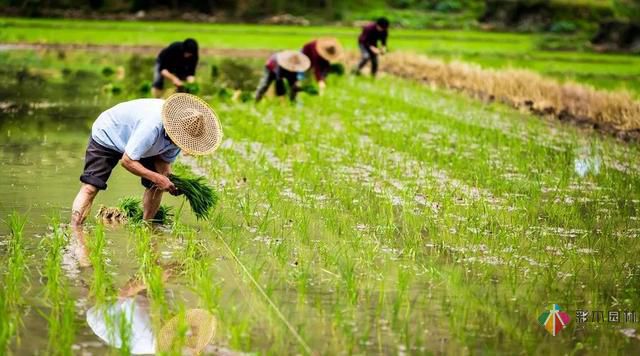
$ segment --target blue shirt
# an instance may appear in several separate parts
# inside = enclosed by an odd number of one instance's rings
[[[128,155],[133,160],[155,156],[159,156],[163,160],[170,163],[174,161],[180,152],[180,148],[170,141],[164,129],[162,119],[162,108],[164,103],[163,99],[138,99],[119,104],[103,112],[94,123],[92,129],[92,138],[98,143],[103,146]]]

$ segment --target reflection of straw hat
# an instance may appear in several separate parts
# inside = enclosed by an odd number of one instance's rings
[[[291,50],[286,50],[276,53],[276,60],[278,65],[291,72],[303,72],[307,70],[311,65],[310,60],[308,57],[300,52]]]
[[[336,62],[340,60],[343,54],[343,49],[339,41],[335,38],[320,38],[316,40],[316,49],[319,55],[326,60],[332,63]]]
[[[186,338],[185,347],[189,348],[191,352],[197,353],[201,352],[211,341],[216,331],[216,321],[213,315],[207,311],[202,309],[191,309],[186,311],[183,319],[188,328]],[[167,322],[161,329],[157,338],[157,352],[165,352],[170,350],[175,338],[179,336],[179,328],[181,323],[180,316],[176,316]]]
[[[196,96],[183,93],[172,95],[165,101],[162,112],[163,123],[165,130],[173,142],[184,151],[193,155],[201,155],[210,153],[217,149],[221,142],[223,134],[221,127],[216,114],[208,104]]]

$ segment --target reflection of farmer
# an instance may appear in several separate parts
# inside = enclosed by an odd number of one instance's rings
[[[161,97],[163,92],[165,78],[173,83],[176,87],[181,88],[183,85],[183,81],[192,82],[195,80],[195,71],[198,61],[198,43],[193,39],[187,39],[182,42],[175,42],[162,50],[157,57],[154,69],[153,92],[154,97]]]
[[[94,306],[87,311],[86,320],[92,331],[104,342],[110,346],[120,349],[124,346],[122,336],[127,335],[130,354],[147,354],[164,353],[172,351],[173,343],[180,339],[180,318],[177,316],[169,320],[158,330],[154,330],[150,314],[150,303],[145,291],[148,287],[139,279],[131,279],[126,286],[120,289],[118,299],[111,304]],[[184,319],[186,330],[184,345],[189,354],[199,354],[213,338],[216,328],[216,320],[208,311],[200,309],[190,309],[185,312]],[[172,269],[163,270],[163,282],[173,274]]]
[[[375,77],[378,67],[378,55],[386,53],[386,44],[388,33],[389,21],[383,17],[368,25],[364,26],[358,40],[361,55],[361,59],[356,70],[356,74],[360,74],[360,72],[367,62],[371,60],[371,74]],[[378,42],[382,43],[379,49],[378,47]]]
[[[321,39],[314,40],[304,45],[301,52],[306,55],[310,60],[311,65],[311,69],[318,84],[321,94],[326,86],[325,79],[329,72],[331,63],[338,61],[342,55],[342,47],[338,41],[334,38],[319,38]]]
[[[175,186],[168,177],[171,171],[170,166],[182,149],[190,154],[198,155],[213,152],[221,142],[222,134],[221,127],[213,110],[203,101],[197,97],[189,94],[174,94],[166,100],[158,99],[140,99],[121,103],[102,113],[93,124],[91,137],[86,151],[84,171],[80,178],[83,184],[73,203],[72,210],[71,224],[77,238],[83,247],[82,225],[99,190],[105,190],[112,171],[120,160],[123,167],[135,175],[141,177],[141,183],[146,188],[143,198],[143,219],[148,220],[154,217],[160,205],[163,192],[178,193]]]
[[[289,87],[289,97],[291,101],[295,100],[297,93],[300,89],[297,82],[299,74],[307,70],[310,66],[310,61],[308,57],[301,53],[296,51],[287,50],[275,54],[270,57],[266,63],[263,77],[260,82],[255,95],[256,102],[260,101],[268,89],[271,83],[275,81],[276,96],[283,96],[286,94],[285,79]]]

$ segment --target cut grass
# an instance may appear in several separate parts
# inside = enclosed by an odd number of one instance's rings
[[[401,54],[393,54],[383,69],[393,74],[406,78],[424,81],[446,88],[455,89],[482,98],[492,98],[517,107],[530,107],[533,111],[556,116],[568,115],[577,120],[587,120],[602,127],[607,126],[623,131],[640,130],[640,102],[627,93],[619,92],[614,93],[594,90],[593,88],[572,83],[559,83],[553,79],[545,78],[532,72],[521,70],[496,71],[458,62],[449,63],[420,56]]]

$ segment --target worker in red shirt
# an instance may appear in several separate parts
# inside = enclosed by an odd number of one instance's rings
[[[331,64],[339,61],[343,54],[343,48],[337,39],[333,38],[319,38],[304,45],[302,49],[302,53],[307,56],[310,60],[311,65],[310,69],[313,73],[321,94],[323,93],[326,86],[325,80],[330,70]]]
[[[382,17],[363,27],[362,31],[359,37],[358,42],[361,54],[361,59],[355,71],[355,74],[359,75],[363,67],[371,60],[371,72],[372,76],[376,75],[378,67],[378,55],[386,53],[386,45],[388,34],[389,21],[386,18]],[[381,42],[381,47],[378,47],[378,42]]]

